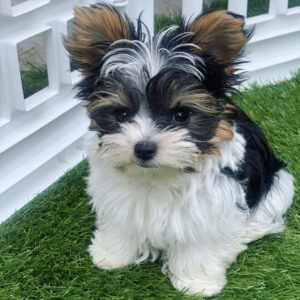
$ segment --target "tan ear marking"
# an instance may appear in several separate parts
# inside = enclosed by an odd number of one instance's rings
[[[244,23],[243,19],[238,16],[236,17],[227,11],[223,10],[217,11],[205,14],[194,20],[189,27],[188,30],[195,33],[190,39],[190,41],[199,46],[200,50],[195,49],[195,51],[204,51],[209,53],[215,57],[219,62],[225,65],[230,64],[235,59],[236,59],[249,39],[243,32],[243,27]],[[229,73],[232,70],[228,69]]]
[[[77,7],[74,8],[75,14],[75,19],[77,23],[77,28],[80,34],[85,35],[98,32],[107,40],[112,42],[121,39],[130,39],[131,37],[130,31],[128,25],[120,14],[108,7],[104,6],[98,6],[97,8]]]
[[[132,39],[130,28],[123,16],[110,6],[102,5],[96,5],[89,7],[74,7],[75,17],[74,16],[75,21],[74,25],[75,32],[73,36],[65,40],[65,45],[70,53],[72,59],[78,67],[79,70],[85,75],[89,76],[96,72],[97,68],[100,64],[100,57],[107,53],[107,46],[115,41],[122,39]],[[107,41],[108,45],[100,44]]]

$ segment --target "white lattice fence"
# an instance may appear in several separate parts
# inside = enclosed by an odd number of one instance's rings
[[[68,34],[68,23],[72,18],[72,6],[77,5],[85,5],[96,1],[86,0],[29,0],[13,6],[11,0],[0,0],[0,221],[5,219],[53,182],[67,170],[82,160],[85,150],[85,142],[89,137],[87,133],[88,120],[83,109],[74,97],[73,86],[79,79],[79,74],[75,72],[70,72],[70,62],[63,47],[61,40],[61,34]],[[246,19],[248,24],[256,24],[256,33],[248,47],[248,58],[253,61],[248,67],[250,78],[264,80],[281,78],[289,75],[289,71],[300,68],[300,7],[288,9],[288,0],[270,0],[270,8],[268,14]],[[38,36],[42,37],[45,45],[45,61],[47,65],[48,86],[26,98],[23,93],[18,48],[25,40]],[[113,4],[123,9],[127,6],[126,11],[132,18],[136,18],[143,9],[143,19],[153,33],[153,0],[108,0]],[[183,15],[187,17],[198,14],[202,9],[202,0],[183,0]],[[246,15],[247,11],[247,1],[239,0],[229,0],[228,6],[230,10]]]
[[[86,0],[22,0],[19,5],[20,0],[0,0],[0,222],[8,217],[15,211],[32,199],[36,194],[42,191],[66,171],[82,160],[85,154],[85,142],[90,137],[87,133],[88,121],[84,110],[80,104],[74,97],[73,85],[81,78],[77,72],[70,72],[70,62],[62,43],[62,34],[68,35],[69,22],[73,17],[73,5],[87,5],[98,1]],[[47,67],[48,86],[25,98],[23,92],[20,68],[22,64],[18,50],[26,42],[30,44],[32,40],[43,40],[45,50],[44,57]],[[145,10],[144,21],[153,29],[153,1],[145,1],[132,1],[128,7],[130,16],[136,19],[141,10]],[[123,11],[128,4],[128,0],[108,0]],[[152,6],[145,8],[152,2]]]
[[[300,7],[288,8],[289,4],[289,0],[270,0],[268,13],[248,18],[246,20],[246,25],[255,25],[255,31],[254,36],[251,40],[247,48],[247,59],[251,62],[243,66],[248,72],[249,83],[255,80],[264,83],[270,80],[279,80],[290,77],[292,71],[295,71],[300,68]],[[199,13],[202,9],[203,5],[203,0],[182,0],[182,13],[187,18]],[[246,17],[248,8],[248,0],[228,0],[228,9],[234,12],[242,15]]]
[[[0,9],[0,47],[1,51],[0,80],[0,192],[0,219],[5,219],[16,209],[20,208],[37,193],[49,185],[68,168],[77,163],[82,157],[81,146],[86,132],[87,122],[84,112],[77,101],[73,99],[72,86],[76,79],[76,75],[69,72],[69,61],[61,42],[61,34],[67,32],[67,21],[72,18],[72,5],[77,4],[85,4],[87,1],[51,1],[47,0],[39,1],[29,0],[18,5],[12,6],[11,1],[1,0]],[[47,87],[26,98],[23,95],[18,48],[23,42],[32,37],[39,37],[45,41],[45,58],[47,66],[48,83]]]

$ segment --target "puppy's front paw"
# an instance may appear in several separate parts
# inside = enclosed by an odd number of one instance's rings
[[[97,266],[102,269],[106,269],[109,270],[121,267],[123,266],[121,265],[116,264],[116,262],[101,246],[97,245],[93,242],[89,247],[88,251],[92,259],[92,262]]]
[[[186,290],[185,293],[191,295],[197,295],[206,297],[210,297],[219,293],[226,284],[226,279],[225,275],[217,275],[214,277],[209,277],[200,275],[199,277],[185,278],[179,278],[175,276],[171,276],[170,278],[173,285],[177,290]]]
[[[105,241],[101,232],[96,231],[92,240],[92,244],[89,246],[88,251],[92,259],[92,262],[97,266],[102,269],[110,270],[119,268],[124,267],[134,262],[133,255],[127,251],[126,247],[122,248],[121,241],[113,243],[114,246]]]

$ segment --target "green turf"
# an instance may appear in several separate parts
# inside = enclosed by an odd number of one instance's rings
[[[90,208],[85,190],[86,184],[84,179],[88,173],[88,163],[84,161],[64,176],[57,182],[0,226],[0,299],[197,299],[184,296],[173,289],[167,277],[161,275],[161,263],[147,263],[111,272],[100,270],[93,266],[87,253],[87,249],[94,226],[95,217]],[[287,229],[284,233],[272,235],[251,244],[247,251],[239,255],[237,262],[232,265],[228,272],[228,283],[222,293],[213,299],[252,299],[283,299],[287,300],[300,299],[300,210],[299,188],[300,168],[299,120],[300,71],[292,80],[273,85],[261,87],[255,86],[245,92],[236,100],[248,114],[262,126],[269,141],[278,156],[288,163],[288,168],[294,176],[297,194],[294,203],[287,216]]]
[[[204,12],[217,9],[227,9],[228,5],[228,0],[204,0],[203,3],[203,12]]]
[[[289,0],[288,3],[288,8],[292,8],[298,6],[300,6],[300,0]]]
[[[47,66],[40,63],[36,64],[31,63],[27,63],[29,69],[25,71],[21,71],[21,76],[24,98],[26,98],[30,96],[48,86],[49,82],[48,81]]]
[[[248,0],[247,17],[251,17],[263,14],[267,14],[269,10],[269,0]]]

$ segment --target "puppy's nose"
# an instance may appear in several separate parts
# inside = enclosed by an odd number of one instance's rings
[[[137,158],[138,158],[145,161],[152,159],[155,155],[157,150],[157,146],[156,143],[148,141],[141,141],[137,143],[134,148],[134,152]]]

